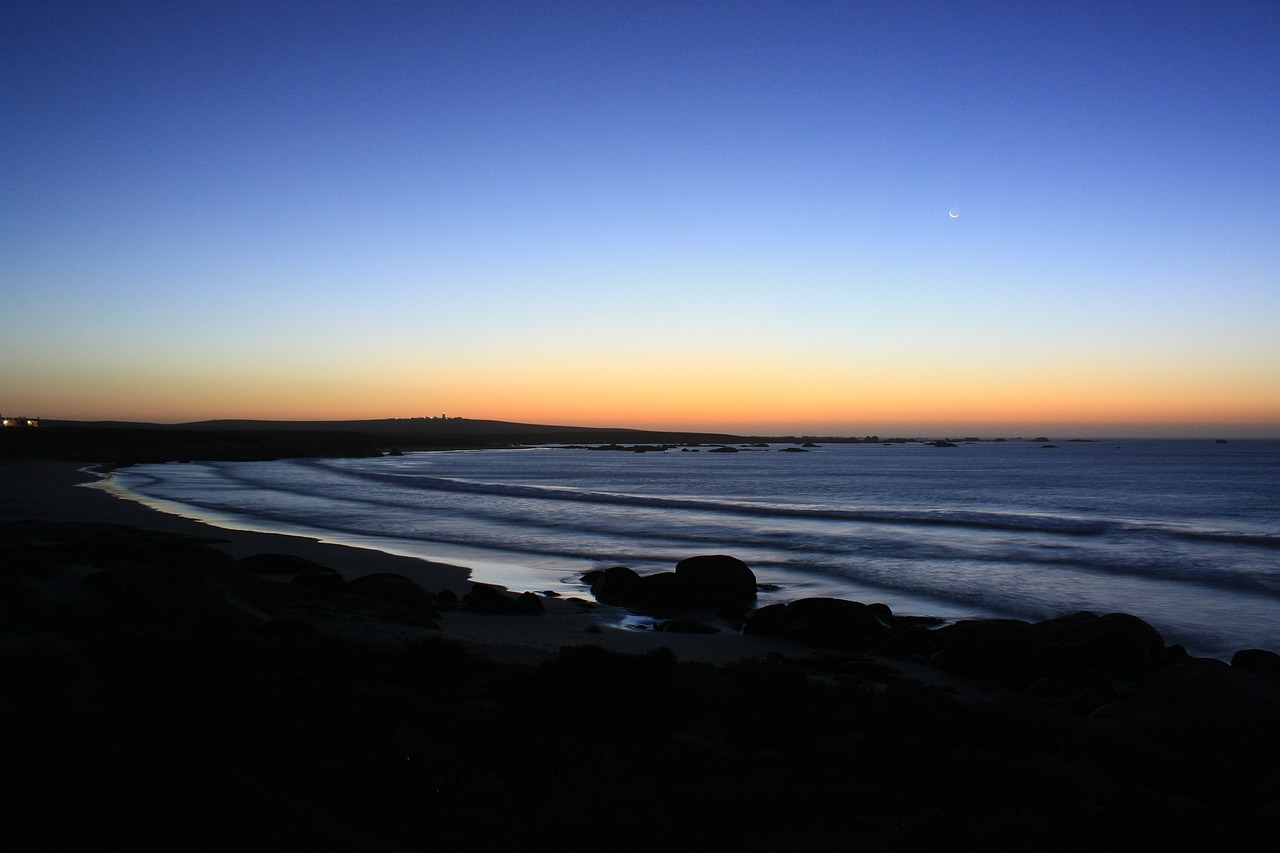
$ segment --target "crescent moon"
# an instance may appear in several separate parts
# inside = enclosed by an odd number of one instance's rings
[[[948,214],[950,218],[954,219],[958,218],[959,214],[955,212],[949,211]]]

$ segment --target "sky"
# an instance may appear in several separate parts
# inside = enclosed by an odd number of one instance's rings
[[[1280,436],[1280,2],[660,2],[11,2],[0,3],[0,413],[28,417],[182,422],[215,418],[314,419],[453,416],[545,423],[799,434],[1040,434]]]

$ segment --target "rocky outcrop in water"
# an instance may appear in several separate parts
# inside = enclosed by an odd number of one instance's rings
[[[757,588],[756,576],[744,562],[728,555],[701,555],[680,561],[674,571],[642,575],[623,565],[585,573],[580,579],[591,587],[592,593],[600,602],[658,614],[691,610],[745,607],[754,601]]]

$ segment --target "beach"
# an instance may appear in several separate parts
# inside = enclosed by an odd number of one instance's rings
[[[1265,656],[1231,665],[1166,648],[1137,617],[1079,615],[1039,626],[999,619],[940,628],[845,601],[834,623],[796,601],[750,614],[760,632],[695,634],[628,627],[632,608],[575,596],[476,590],[469,569],[299,537],[229,530],[164,513],[94,488],[82,462],[0,458],[0,617],[0,743],[16,786],[0,835],[5,850],[55,850],[124,845],[145,835],[153,845],[189,849],[391,850],[571,847],[593,838],[618,850],[647,850],[659,845],[761,851],[785,844],[811,850],[914,849],[946,843],[1046,850],[1196,845],[1256,849],[1280,839],[1280,691]],[[1060,643],[1054,662],[1026,653],[1035,631],[1081,631],[1094,639],[1083,646]],[[875,625],[876,640],[851,627]]]
[[[0,522],[28,519],[117,525],[172,534],[203,541],[237,559],[257,554],[288,554],[328,567],[351,579],[374,573],[402,574],[432,593],[448,590],[463,597],[476,579],[468,568],[292,536],[216,527],[119,498],[99,488],[85,488],[101,479],[83,464],[61,460],[0,458]],[[455,611],[440,620],[439,629],[417,629],[392,623],[330,619],[328,629],[370,643],[393,644],[428,635],[456,641],[483,656],[509,662],[535,663],[557,653],[561,646],[587,642],[620,652],[641,653],[664,647],[673,649],[679,659],[721,664],[747,656],[807,653],[796,644],[775,639],[734,634],[704,635],[662,633],[622,627],[626,610],[592,602],[543,597],[544,612],[536,618]]]

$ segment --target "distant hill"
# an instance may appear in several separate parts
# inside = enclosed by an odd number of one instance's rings
[[[253,461],[293,457],[358,457],[379,455],[380,451],[372,438],[364,434],[332,431],[302,430],[289,431],[180,429],[153,425],[52,425],[47,423],[39,428],[10,429],[0,430],[0,456],[58,459],[122,465],[153,462],[215,460]]]
[[[122,464],[179,460],[253,460],[290,457],[372,456],[393,448],[404,450],[489,448],[547,444],[725,444],[816,440],[829,443],[859,440],[839,437],[747,436],[729,434],[531,424],[459,418],[412,418],[328,421],[215,420],[178,424],[165,424],[107,421],[42,421],[41,427],[0,430],[0,455],[38,457]]]
[[[413,447],[563,443],[647,442],[654,443],[726,442],[746,440],[742,437],[730,434],[657,431],[622,428],[606,428],[534,424],[461,418],[404,418],[342,421],[270,421],[222,420],[185,424],[178,427],[211,430],[229,429],[272,430],[313,430],[357,432],[377,437],[380,443],[392,437],[406,449]]]

